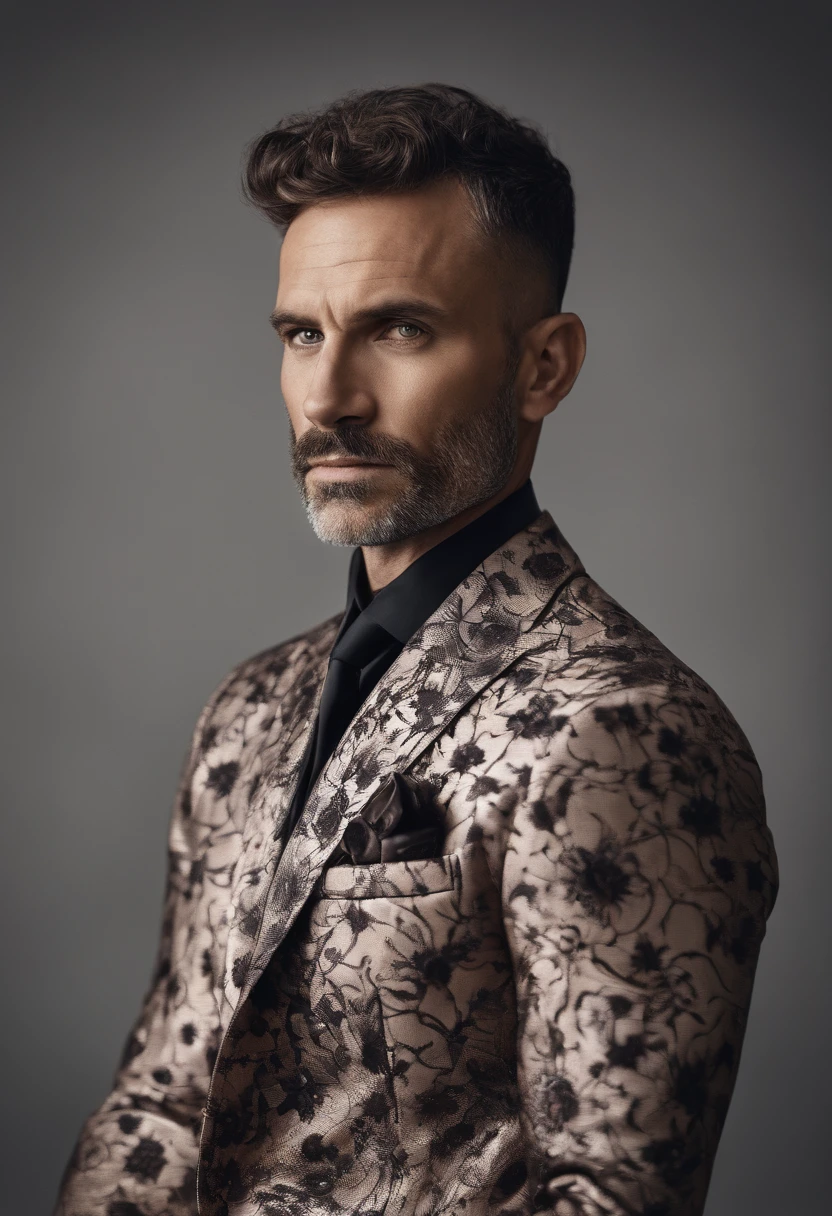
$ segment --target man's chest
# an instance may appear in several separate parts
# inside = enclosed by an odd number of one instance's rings
[[[413,757],[407,749],[379,714],[372,737],[363,739],[363,758],[352,765],[352,786],[330,786],[330,801],[317,800],[316,817],[300,824],[301,841],[313,839],[316,831],[330,832],[332,819],[348,822],[355,812],[360,816],[380,770],[401,774],[440,829],[431,852],[445,858],[476,844],[485,859],[494,889],[499,891],[503,858],[514,812],[547,770],[552,737],[565,727],[570,693],[564,686],[556,690],[532,665],[506,672],[484,689]],[[285,820],[313,720],[321,672],[292,685],[292,696],[277,707],[274,699],[252,705],[231,731],[218,735],[201,766],[194,811],[211,830],[205,853],[205,872],[215,884],[229,936],[242,926],[250,936],[255,921],[264,914],[263,898],[299,828],[290,833]],[[314,883],[336,866],[323,864],[316,870],[305,860],[306,899],[312,899]],[[223,818],[216,813],[216,793],[225,784],[225,794]],[[338,865],[340,883],[352,867]]]

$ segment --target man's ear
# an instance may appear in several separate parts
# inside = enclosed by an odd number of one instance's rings
[[[519,416],[528,422],[539,422],[556,408],[561,399],[570,391],[582,366],[586,350],[586,334],[582,321],[575,313],[560,313],[540,320],[527,330],[523,337],[523,350],[517,384]]]

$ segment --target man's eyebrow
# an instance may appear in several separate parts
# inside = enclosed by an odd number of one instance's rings
[[[312,329],[317,327],[314,321],[308,317],[285,310],[279,310],[275,309],[269,315],[269,322],[275,330],[291,327]]]
[[[392,317],[405,316],[416,316],[428,319],[440,320],[447,316],[447,311],[439,306],[415,297],[397,297],[380,303],[368,308],[359,310],[351,317],[353,321],[363,322],[388,319]]]
[[[419,317],[428,320],[441,320],[448,315],[446,310],[425,300],[410,297],[386,300],[374,306],[358,310],[350,316],[350,323],[357,324],[378,321],[400,316]],[[286,310],[274,309],[269,317],[270,323],[277,330],[288,328],[304,328],[317,329],[320,325],[313,318]]]

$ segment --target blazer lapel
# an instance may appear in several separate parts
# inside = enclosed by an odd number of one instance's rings
[[[412,638],[362,706],[311,790],[302,814],[279,859],[265,896],[257,932],[237,934],[236,948],[245,948],[243,956],[228,954],[235,975],[226,974],[226,996],[238,1005],[248,995],[293,923],[345,829],[392,770],[405,771],[473,698],[525,651],[552,642],[553,632],[563,631],[559,621],[536,628],[548,605],[570,578],[585,571],[578,556],[559,531],[549,513],[545,513],[490,556],[466,578]],[[250,917],[245,929],[253,930]]]
[[[225,1006],[220,1010],[223,1024],[227,1023],[237,1004],[254,936],[261,923],[265,897],[279,860],[286,818],[300,774],[301,763],[314,722],[326,672],[329,655],[341,621],[337,615],[300,640],[279,685],[265,693],[275,706],[276,718],[256,758],[256,764],[246,770],[246,778],[253,791],[249,799],[230,885],[229,903],[231,914],[225,949],[224,984]]]

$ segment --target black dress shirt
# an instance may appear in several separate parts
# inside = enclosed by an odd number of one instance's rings
[[[464,579],[490,554],[527,526],[541,513],[530,480],[523,486],[458,531],[431,548],[374,595],[370,588],[361,547],[355,549],[350,562],[346,611],[334,644],[318,714],[301,766],[301,774],[289,813],[289,829],[297,822],[310,789],[355,713],[416,631]]]

